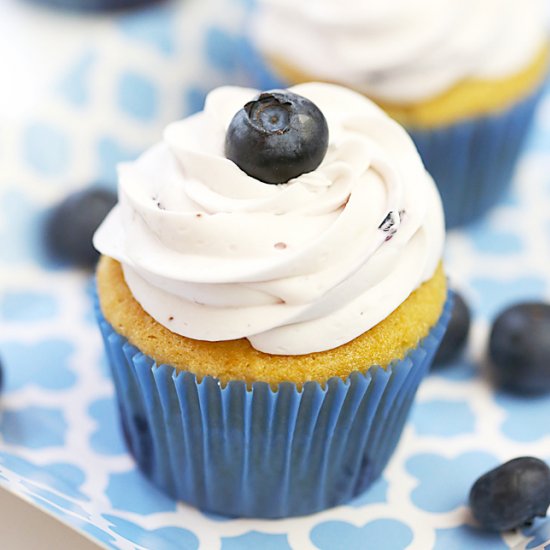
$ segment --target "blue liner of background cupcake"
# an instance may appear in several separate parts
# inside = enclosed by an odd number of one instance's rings
[[[217,379],[206,377],[200,381],[192,373],[176,371],[173,367],[157,364],[115,331],[102,315],[96,297],[96,313],[104,340],[115,385],[123,431],[128,447],[143,473],[167,493],[202,510],[227,516],[275,518],[309,514],[344,503],[365,491],[380,475],[397,444],[418,387],[428,370],[448,324],[453,296],[449,293],[442,315],[430,332],[404,359],[393,363],[386,369],[374,366],[364,373],[354,372],[344,381],[339,378],[329,379],[324,388],[317,382],[306,382],[300,392],[293,383],[281,383],[275,391],[266,382],[253,383],[249,389],[243,381],[234,381],[222,386]]]
[[[499,201],[509,189],[517,161],[525,142],[536,108],[543,93],[544,85],[540,85],[534,93],[506,110],[487,116],[470,119],[440,128],[426,129],[406,128],[417,147],[427,169],[433,177],[440,191],[444,207],[447,227],[451,228],[466,224],[479,218]]]

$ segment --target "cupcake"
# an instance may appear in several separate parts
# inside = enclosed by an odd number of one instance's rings
[[[477,219],[499,200],[508,187],[546,78],[548,57],[548,41],[545,30],[545,10],[543,0],[414,0],[372,1],[352,0],[337,3],[331,0],[259,0],[259,7],[252,27],[254,41],[275,73],[288,85],[313,79],[343,84],[364,94],[374,100],[407,129],[441,192],[448,228]]]
[[[166,128],[163,140],[136,161],[119,167],[119,202],[97,231],[93,243],[102,254],[97,273],[98,317],[114,379],[123,428],[129,448],[143,472],[164,491],[205,511],[232,516],[276,518],[307,514],[346,502],[364,491],[381,473],[397,443],[418,385],[431,363],[448,321],[451,302],[441,261],[444,238],[444,221],[439,194],[405,131],[362,95],[332,84],[312,83],[260,94],[252,89],[222,87],[209,94],[203,111]]]

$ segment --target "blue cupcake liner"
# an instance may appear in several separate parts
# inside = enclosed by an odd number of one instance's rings
[[[124,432],[128,447],[140,468],[153,483],[173,497],[205,511],[228,516],[276,518],[310,514],[348,501],[363,492],[381,473],[397,444],[419,384],[428,370],[448,324],[452,307],[452,297],[449,293],[441,318],[424,340],[402,360],[394,362],[386,369],[374,366],[363,372],[354,372],[344,381],[339,378],[330,378],[324,386],[316,382],[306,382],[300,392],[293,383],[280,383],[275,391],[267,383],[257,382],[248,387],[243,381],[232,381],[225,385],[210,376],[199,381],[193,373],[177,371],[171,366],[157,364],[115,331],[103,316],[96,298],[96,312],[110,363]]]
[[[428,129],[406,128],[416,145],[427,169],[433,177],[441,194],[448,228],[458,227],[476,220],[497,204],[509,188],[514,172],[515,166],[524,144],[538,103],[543,94],[544,85],[542,84],[530,96],[507,109],[490,115],[470,119],[446,126]]]

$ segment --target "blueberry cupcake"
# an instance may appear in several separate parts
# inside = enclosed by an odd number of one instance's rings
[[[345,502],[364,491],[381,473],[397,443],[419,383],[429,367],[449,319],[450,300],[441,260],[444,237],[444,220],[439,195],[406,132],[364,96],[333,84],[312,83],[264,93],[251,89],[223,87],[208,94],[204,111],[167,127],[163,140],[135,162],[119,166],[119,202],[96,233],[94,243],[102,255],[97,274],[98,318],[112,369],[125,436],[130,450],[143,472],[164,491],[201,509],[225,515],[273,518],[307,514]]]
[[[315,79],[343,84],[372,98],[410,132],[427,168],[441,190],[448,228],[463,224],[479,217],[497,202],[507,189],[547,75],[548,39],[545,30],[545,11],[543,0],[413,0],[385,0],[366,3],[362,0],[349,0],[337,3],[331,0],[260,0],[253,27],[254,41],[269,64],[284,82],[293,84]]]

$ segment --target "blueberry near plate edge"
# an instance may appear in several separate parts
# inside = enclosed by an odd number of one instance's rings
[[[509,461],[491,470],[478,478],[472,487],[469,496],[469,502],[472,513],[481,526],[488,530],[495,531],[505,531],[515,529],[529,524],[537,517],[545,517],[550,504],[550,469],[546,463],[534,457],[520,457]]]
[[[322,162],[328,149],[329,133],[327,121],[320,109],[308,99],[288,91],[275,90],[260,93],[235,114],[227,130],[225,141],[225,156],[251,177],[268,184],[282,184],[305,173],[313,172]]]

